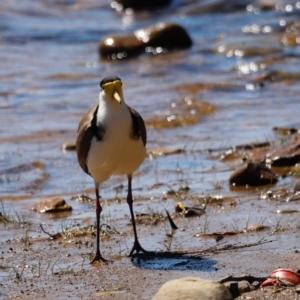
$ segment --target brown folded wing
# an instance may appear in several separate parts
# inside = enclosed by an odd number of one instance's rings
[[[89,171],[86,162],[92,139],[96,137],[97,141],[102,141],[105,132],[104,128],[98,127],[96,122],[97,120],[98,105],[96,105],[87,112],[83,117],[79,124],[77,133],[76,148],[77,155],[78,161],[82,169],[89,175]]]
[[[131,136],[133,139],[137,139],[141,138],[145,147],[147,140],[147,134],[145,125],[144,121],[138,112],[132,108],[128,106],[127,106],[131,114],[132,120],[132,129]]]

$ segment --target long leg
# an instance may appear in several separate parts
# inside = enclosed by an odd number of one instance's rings
[[[91,263],[93,263],[97,261],[100,262],[100,261],[104,262],[108,262],[102,256],[100,252],[100,216],[102,209],[102,207],[100,203],[99,190],[97,186],[97,184],[95,188],[96,196],[96,217],[97,235],[97,241],[96,250],[96,254],[94,258]]]
[[[131,251],[130,252],[129,256],[132,256],[135,250],[137,253],[142,252],[147,253],[147,252],[140,244],[138,240],[136,228],[135,219],[133,211],[133,205],[132,190],[131,183],[132,179],[132,175],[128,175],[128,189],[127,202],[129,206],[132,222],[133,229],[134,233],[134,245]]]

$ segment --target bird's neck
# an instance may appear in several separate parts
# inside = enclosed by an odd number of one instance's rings
[[[99,105],[97,116],[97,122],[100,123],[104,124],[116,122],[121,119],[124,119],[129,112],[127,107],[123,100],[122,103],[118,103],[117,101],[113,102],[111,100],[107,99],[101,99],[101,97],[100,96]]]

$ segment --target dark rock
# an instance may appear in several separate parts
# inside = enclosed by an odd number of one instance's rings
[[[111,7],[112,7],[118,10],[122,10],[128,8],[137,9],[135,10],[148,9],[154,9],[165,6],[169,5],[171,2],[171,0],[115,0],[111,2]]]
[[[196,207],[188,207],[183,205],[182,202],[177,202],[175,206],[175,211],[178,212],[182,213],[185,217],[198,216],[200,216],[204,214],[205,212],[206,206]]]
[[[260,162],[249,162],[247,165],[237,170],[231,175],[229,180],[231,185],[236,186],[258,186],[270,184],[275,184],[277,181],[277,177],[273,172],[273,171]]]
[[[72,207],[66,203],[64,199],[62,198],[56,197],[58,198],[53,198],[45,199],[40,201],[35,205],[34,210],[35,210],[41,213],[47,213],[52,212],[50,213],[57,212],[61,212],[68,211],[72,210]]]
[[[149,53],[158,54],[163,53],[169,50],[188,48],[192,45],[192,40],[184,29],[179,25],[171,23],[161,23],[148,28],[135,31],[134,33],[122,36],[118,35],[105,37],[99,44],[99,52],[101,57],[105,59],[123,59],[135,56],[145,51]]]
[[[265,160],[273,166],[292,166],[300,162],[300,134],[297,134],[294,140],[289,144],[278,149],[275,149],[268,152],[266,156],[267,160]]]

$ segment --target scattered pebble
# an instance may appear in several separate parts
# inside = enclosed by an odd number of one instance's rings
[[[52,213],[56,212],[71,211],[72,209],[72,207],[66,203],[64,199],[62,198],[56,197],[58,198],[51,198],[42,200],[37,203],[33,209],[34,210],[41,213],[47,213],[51,212]]]

